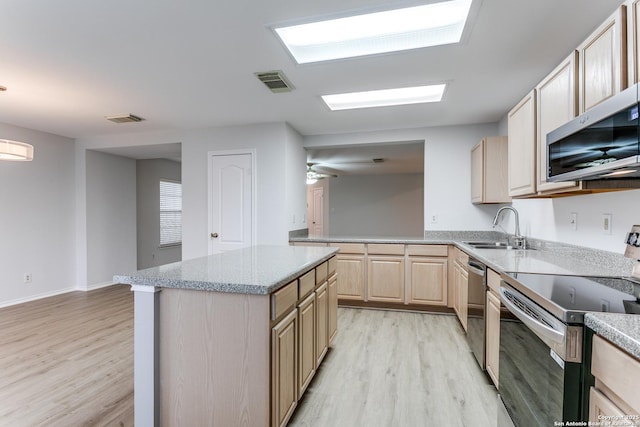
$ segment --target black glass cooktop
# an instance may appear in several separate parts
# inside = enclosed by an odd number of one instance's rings
[[[502,276],[505,281],[562,320],[569,323],[583,323],[584,312],[604,312],[625,313],[624,301],[635,301],[640,284],[623,278],[610,278],[556,275],[523,273],[506,273]]]

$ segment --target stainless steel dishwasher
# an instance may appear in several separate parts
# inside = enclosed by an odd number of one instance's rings
[[[467,341],[477,360],[481,368],[485,371],[485,330],[486,292],[487,288],[486,279],[486,266],[481,262],[471,257],[468,262],[468,292],[467,313],[468,317],[467,322]]]

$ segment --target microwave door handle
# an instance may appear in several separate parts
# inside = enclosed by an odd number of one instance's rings
[[[541,323],[537,320],[527,314],[506,298],[504,294],[504,288],[501,287],[500,290],[502,303],[519,319],[530,329],[542,338],[546,338],[555,342],[562,343],[565,337],[564,333],[560,332]]]

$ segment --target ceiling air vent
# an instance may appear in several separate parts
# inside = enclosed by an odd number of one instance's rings
[[[106,116],[106,119],[115,123],[124,123],[139,122],[145,120],[144,118],[131,114],[128,114],[124,115],[120,115]]]
[[[291,84],[285,76],[282,71],[270,71],[268,72],[255,73],[258,79],[262,82],[274,93],[280,93],[289,92],[296,88]]]

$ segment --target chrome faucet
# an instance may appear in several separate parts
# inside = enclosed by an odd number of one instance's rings
[[[493,225],[494,229],[497,225],[501,214],[504,210],[509,210],[513,212],[515,217],[515,233],[513,241],[513,245],[517,248],[524,249],[525,247],[525,237],[520,234],[519,215],[517,210],[511,206],[506,206],[500,208],[497,212],[493,220]]]

